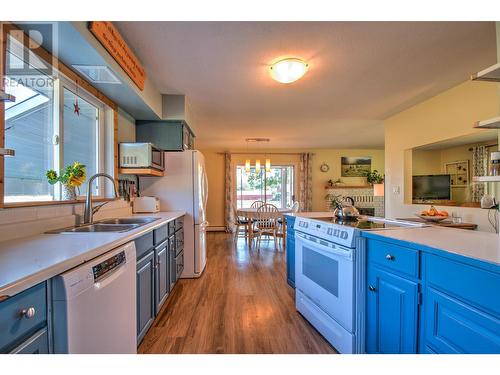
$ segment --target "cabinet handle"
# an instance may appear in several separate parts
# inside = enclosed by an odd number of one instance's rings
[[[376,287],[375,287],[371,285],[369,285],[369,291],[374,292],[376,292]]]
[[[392,255],[390,254],[387,254],[386,257],[387,260],[392,261],[396,258]]]
[[[36,312],[35,308],[34,307],[30,307],[26,309],[23,309],[21,312],[22,317],[25,317],[26,319],[30,319],[34,317]]]

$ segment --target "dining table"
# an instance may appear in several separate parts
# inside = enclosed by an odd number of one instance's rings
[[[249,247],[250,248],[252,247],[253,233],[254,235],[252,228],[253,222],[259,217],[258,208],[248,207],[250,208],[237,208],[237,215],[244,218],[247,222],[247,228]],[[288,213],[292,213],[293,212],[292,208],[278,208],[278,214],[282,219],[282,232],[281,236],[283,237],[283,244],[285,243],[286,237],[286,227],[284,219],[284,215]],[[276,214],[272,212],[267,212],[263,215],[269,215],[270,217]]]

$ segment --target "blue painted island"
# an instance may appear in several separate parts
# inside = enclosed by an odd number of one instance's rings
[[[426,228],[361,232],[366,240],[367,262],[366,303],[366,352],[371,353],[500,353],[500,251],[498,235],[480,232],[472,232],[455,229],[430,227]]]

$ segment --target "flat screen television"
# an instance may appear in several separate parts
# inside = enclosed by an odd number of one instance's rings
[[[429,175],[413,176],[412,185],[412,194],[413,200],[451,200],[451,176],[443,174],[444,175]]]

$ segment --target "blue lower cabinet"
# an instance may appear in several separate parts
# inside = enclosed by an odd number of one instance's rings
[[[138,344],[141,342],[148,330],[152,324],[155,317],[155,252],[151,251],[137,262],[136,278],[137,298],[137,340]]]
[[[37,339],[37,345],[41,348],[40,352],[49,353],[48,337],[47,332],[49,311],[48,307],[51,304],[47,303],[49,291],[46,282],[42,282],[26,290],[11,297],[0,303],[0,353],[8,353],[12,352],[19,353],[25,352],[22,349],[32,342],[37,333],[43,330],[46,333]]]
[[[499,319],[442,292],[429,287],[425,291],[424,315],[423,319],[424,329],[424,344],[439,353],[464,353],[483,354],[500,353],[500,323]]]
[[[172,290],[175,285],[177,281],[177,274],[176,255],[177,251],[176,244],[176,240],[174,235],[172,235],[169,240],[169,255],[170,277],[170,285],[169,289]]]
[[[156,264],[155,265],[155,300],[156,304],[155,309],[157,315],[167,298],[170,292],[169,258],[168,253],[168,241],[158,247],[155,251]]]
[[[417,352],[418,302],[418,284],[414,282],[383,270],[373,265],[369,265],[368,272],[367,313],[367,337],[366,348],[368,353],[384,353],[389,354],[404,353],[409,354]]]
[[[47,327],[38,332],[18,346],[11,351],[10,354],[49,354],[48,336]]]
[[[295,232],[294,230],[295,216],[291,216],[287,215],[286,218],[286,250],[287,272],[287,281],[289,285],[295,288]]]

